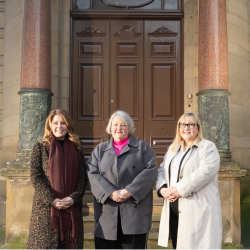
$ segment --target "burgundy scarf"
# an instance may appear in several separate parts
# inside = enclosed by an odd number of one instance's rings
[[[64,145],[64,153],[60,144],[56,138],[53,135],[50,141],[49,166],[49,173],[52,193],[58,198],[61,199],[66,197],[73,193],[76,189],[77,182],[78,178],[78,160],[76,150],[72,142],[65,138]],[[67,209],[59,210],[51,206],[51,216],[50,220],[52,229],[60,233],[61,240],[64,244],[66,248],[77,249],[78,222],[79,212],[78,206],[73,205]]]

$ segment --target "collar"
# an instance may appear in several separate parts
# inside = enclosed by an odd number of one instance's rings
[[[132,146],[133,147],[138,147],[139,145],[139,139],[131,135],[129,137],[128,145]],[[110,150],[113,146],[113,138],[111,138],[111,139],[104,143],[103,147],[102,148],[103,152],[104,151]]]
[[[191,145],[190,143],[189,145],[187,146],[191,148],[195,147],[202,148],[201,143],[202,145],[201,141],[202,143],[204,139],[202,139],[202,140],[198,142],[196,138]],[[184,145],[184,140],[182,140],[179,144],[176,151],[178,151],[182,145],[183,147]]]

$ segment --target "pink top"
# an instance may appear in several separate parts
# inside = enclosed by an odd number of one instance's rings
[[[114,140],[113,142],[113,146],[117,155],[118,156],[122,150],[127,144],[129,140],[129,139],[128,137],[120,141],[116,141]]]

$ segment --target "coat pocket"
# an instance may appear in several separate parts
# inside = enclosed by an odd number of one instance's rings
[[[201,209],[205,209],[209,207],[211,207],[208,202],[208,201],[205,197],[205,196],[200,194],[199,191],[195,193],[195,194],[197,198],[197,204]]]

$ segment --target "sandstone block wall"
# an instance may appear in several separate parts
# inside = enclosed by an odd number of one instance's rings
[[[52,109],[61,108],[69,111],[69,88],[70,66],[70,0],[52,0],[51,2],[52,12],[52,17],[51,15],[52,22],[52,34],[51,32],[52,40],[52,89],[51,91],[55,94],[52,98]]]
[[[198,35],[199,25],[198,27],[199,21],[198,0],[184,0],[184,112],[194,112],[198,115],[198,106],[197,101],[198,99],[196,95],[198,91]],[[188,100],[187,96],[188,94],[192,94],[193,98]]]

